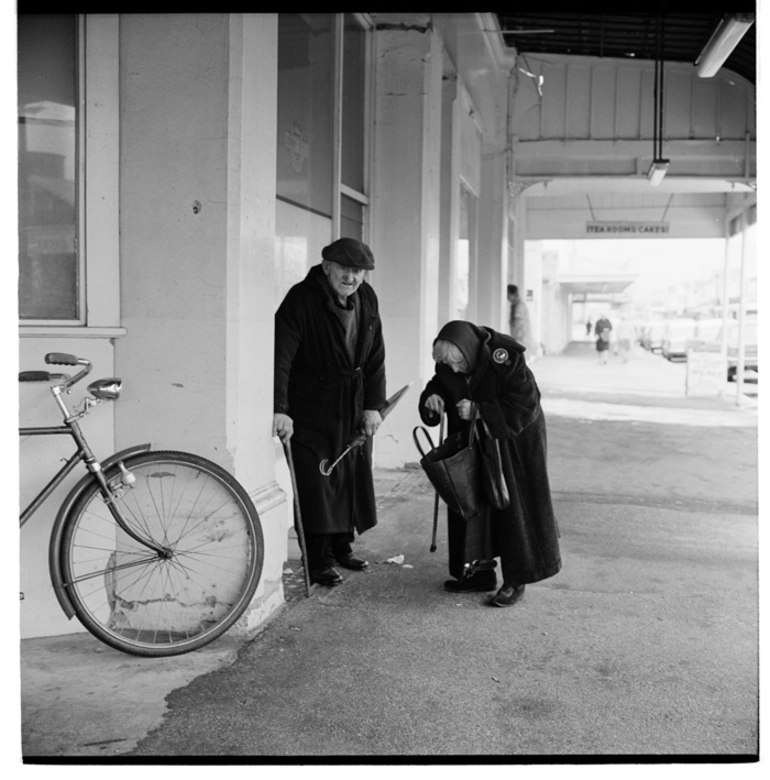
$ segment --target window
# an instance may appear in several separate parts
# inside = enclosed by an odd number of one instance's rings
[[[278,78],[277,197],[319,215],[332,218],[333,87],[334,81],[333,37],[334,14],[279,14]]]
[[[340,236],[363,240],[364,210],[369,201],[366,197],[364,180],[366,96],[365,82],[366,44],[365,32],[353,14],[344,15],[342,89],[341,172]]]
[[[79,255],[79,223],[78,194],[81,158],[79,147],[78,108],[79,80],[78,18],[74,15],[21,14],[18,18],[18,99],[19,315],[22,320],[50,321],[76,323],[83,320],[82,279],[82,259]]]
[[[304,277],[308,267],[318,261],[322,247],[338,237],[350,237],[365,240],[366,208],[369,202],[366,193],[366,129],[368,121],[367,90],[368,33],[362,17],[356,14],[279,14],[278,73],[276,248],[277,301],[287,288]]]

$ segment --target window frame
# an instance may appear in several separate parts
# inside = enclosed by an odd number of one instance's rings
[[[75,23],[75,121],[74,125],[75,137],[75,229],[76,283],[76,307],[78,316],[71,318],[19,318],[19,326],[67,326],[74,327],[83,326],[86,322],[85,267],[84,238],[84,207],[85,146],[84,142],[85,118],[85,48],[84,44],[85,32],[85,21],[83,15],[73,14]]]
[[[77,163],[76,245],[78,258],[78,319],[18,319],[19,337],[51,336],[120,337],[127,332],[120,324],[119,209],[119,14],[77,14],[77,96],[76,143]]]
[[[365,35],[364,56],[365,77],[364,81],[363,174],[362,178],[364,188],[362,192],[342,183],[342,132],[343,116],[342,111],[344,46],[345,12],[335,14],[334,86],[333,107],[334,122],[333,126],[332,225],[332,234],[335,240],[341,236],[341,220],[342,212],[341,199],[343,195],[363,205],[362,229],[365,243],[368,241],[370,220],[370,176],[372,165],[371,157],[372,151],[371,133],[373,110],[373,93],[372,82],[374,74],[372,63],[373,46],[371,33],[373,25],[367,14],[349,13],[361,27]]]

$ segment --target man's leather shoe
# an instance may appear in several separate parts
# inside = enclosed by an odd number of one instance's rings
[[[319,584],[324,585],[329,587],[333,587],[342,583],[343,579],[339,572],[333,567],[329,567],[321,570],[310,570],[310,576],[311,580]]]
[[[487,570],[485,571],[479,571],[461,580],[446,580],[443,587],[448,591],[453,592],[484,592],[494,590],[497,586],[497,579],[494,570]]]
[[[365,569],[369,566],[368,562],[350,553],[350,554],[337,558],[337,563],[345,568],[356,571],[361,571]]]
[[[525,589],[525,584],[513,586],[504,584],[490,602],[490,605],[498,607],[508,607],[512,606],[520,600],[524,593]]]

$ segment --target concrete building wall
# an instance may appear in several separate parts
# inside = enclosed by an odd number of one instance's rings
[[[377,28],[374,115],[371,221],[371,246],[377,262],[371,281],[379,297],[385,337],[388,393],[393,392],[411,380],[416,382],[411,392],[388,419],[375,445],[376,463],[385,468],[416,460],[411,434],[416,396],[431,370],[430,346],[437,327],[440,228],[442,51],[438,39],[426,29],[400,29]]]
[[[211,14],[176,14],[168,15],[126,15],[121,26],[121,300],[126,337],[116,346],[116,367],[129,381],[116,413],[117,447],[150,440],[154,448],[190,450],[221,464],[245,486],[259,511],[265,537],[265,568],[247,624],[257,621],[282,601],[281,573],[286,555],[287,500],[275,481],[274,448],[271,435],[275,201],[276,17]]]

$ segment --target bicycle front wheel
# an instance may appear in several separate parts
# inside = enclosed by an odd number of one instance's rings
[[[256,589],[262,570],[264,549],[262,529],[256,508],[243,487],[223,468],[197,455],[172,451],[156,451],[133,456],[124,461],[124,466],[136,479],[117,502],[128,526],[142,538],[153,541],[163,552],[157,552],[132,538],[117,524],[96,482],[85,490],[72,509],[63,528],[60,562],[65,587],[78,618],[93,635],[112,647],[132,654],[157,657],[181,654],[198,649],[226,632],[244,612]],[[110,480],[119,473],[117,465],[106,476]]]

